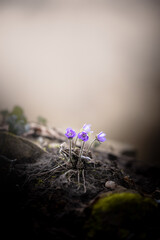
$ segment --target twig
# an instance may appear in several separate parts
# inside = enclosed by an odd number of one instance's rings
[[[69,170],[65,172],[65,173],[60,176],[61,180],[62,179],[65,177],[67,177],[65,176],[71,172],[76,173],[78,171],[71,169],[69,169]],[[69,182],[71,182],[70,179],[73,174],[71,174],[71,175],[68,179]]]
[[[41,173],[36,173],[29,176],[27,180],[24,182],[23,186],[31,179],[33,178],[31,177],[37,177],[42,176],[46,174],[48,174],[58,169],[59,168],[64,166],[68,164],[68,162],[64,162],[66,163],[60,164],[54,168],[53,168],[50,170],[41,172],[43,171],[39,172]],[[46,180],[50,177],[49,175],[49,177],[44,180]]]
[[[69,163],[67,161],[66,163],[60,164],[54,168],[44,173],[38,174],[37,175],[39,176],[50,173],[59,168],[64,166],[65,165]]]
[[[78,186],[77,191],[80,187],[80,171],[79,169],[77,174],[78,178]]]
[[[66,169],[62,164],[58,163],[58,162],[55,158],[56,163],[63,168]],[[67,158],[67,162],[70,162],[68,160]]]
[[[84,168],[82,171],[83,184],[84,189],[84,193],[86,193],[86,184],[84,172]]]

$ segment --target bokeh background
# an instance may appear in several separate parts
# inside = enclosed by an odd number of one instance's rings
[[[160,50],[159,46],[160,34],[160,26],[159,21],[160,9],[158,1],[128,0],[111,1],[99,0],[16,0],[0,0],[0,109],[11,109],[16,105],[21,105],[30,121],[36,121],[38,115],[45,117],[48,121],[48,125],[56,127],[64,131],[68,127],[72,127],[76,130],[80,129],[84,123],[91,123],[95,133],[102,131],[106,132],[109,140],[131,145],[138,149],[138,159],[153,162],[159,162],[160,152],[160,80]]]

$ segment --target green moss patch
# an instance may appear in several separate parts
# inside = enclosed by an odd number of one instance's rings
[[[117,239],[128,239],[129,236],[135,236],[137,237],[132,239],[148,239],[148,236],[153,224],[153,220],[156,215],[157,205],[155,201],[149,198],[143,197],[139,194],[132,193],[126,192],[121,193],[116,193],[108,195],[103,197],[98,200],[93,204],[89,218],[85,226],[87,230],[87,235],[89,239],[104,239],[104,236],[109,239],[113,237]]]

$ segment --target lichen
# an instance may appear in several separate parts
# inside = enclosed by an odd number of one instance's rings
[[[103,235],[108,238],[113,237],[120,239],[127,239],[131,233],[137,236],[136,240],[137,239],[145,239],[147,233],[143,230],[148,226],[150,226],[150,220],[155,213],[156,213],[157,203],[153,200],[149,198],[143,197],[139,194],[127,192],[123,192],[121,193],[115,193],[108,195],[102,197],[93,204],[91,211],[90,216],[85,226],[87,231],[87,235],[88,239],[104,239]]]

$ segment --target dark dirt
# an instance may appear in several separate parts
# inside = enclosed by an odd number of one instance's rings
[[[39,157],[34,163],[28,162],[13,161],[4,155],[0,154],[0,190],[1,194],[0,201],[1,235],[18,239],[54,239],[58,240],[67,239],[87,239],[84,229],[84,224],[87,217],[87,209],[101,194],[109,192],[122,192],[124,191],[137,192],[144,196],[148,196],[156,201],[160,200],[160,169],[156,166],[149,166],[143,163],[139,163],[135,158],[126,156],[116,156],[115,154],[100,150],[94,150],[92,154],[88,155],[91,159],[85,162],[84,166],[80,166],[79,169],[74,169],[71,164],[64,164],[66,161],[60,153],[58,147],[50,148],[46,146],[46,153]],[[105,187],[106,181],[113,181],[115,185],[114,189]],[[63,141],[58,139],[53,140],[59,144]],[[78,185],[78,170],[80,174],[80,182]],[[136,239],[134,235],[134,238],[128,237],[123,239]],[[156,236],[156,240],[160,239],[160,235]],[[38,137],[32,135],[32,139]],[[154,231],[157,231],[158,227],[157,225]],[[84,178],[83,177],[83,168],[84,170]]]

